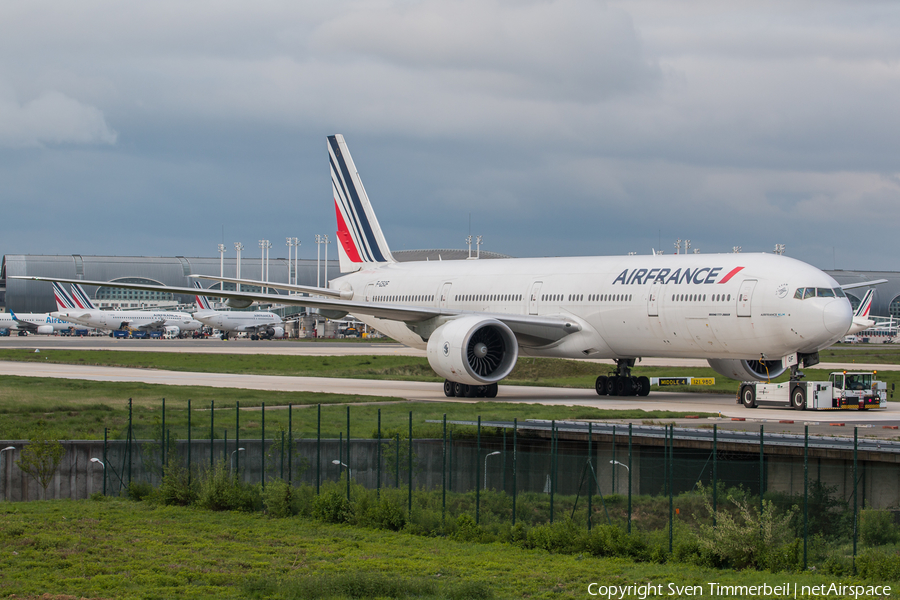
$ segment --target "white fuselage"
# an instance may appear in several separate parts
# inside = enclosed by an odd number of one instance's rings
[[[330,288],[353,292],[353,300],[412,306],[424,306],[492,314],[563,316],[577,321],[583,329],[552,344],[537,346],[520,345],[522,353],[536,356],[598,358],[677,357],[753,359],[777,359],[795,352],[812,353],[843,338],[853,318],[850,303],[838,290],[835,297],[794,298],[797,288],[840,289],[836,281],[815,267],[787,257],[763,254],[713,254],[693,255],[507,259],[391,263],[349,274],[330,282]],[[402,343],[424,349],[427,343],[404,323],[358,314],[357,318]]]
[[[193,317],[204,324],[217,329],[230,332],[253,332],[262,330],[268,327],[280,327],[284,324],[280,316],[270,312],[256,311],[251,312],[245,311],[229,311],[199,310],[193,313]]]
[[[191,331],[200,329],[203,325],[188,313],[165,311],[124,311],[116,310],[108,311],[96,309],[65,309],[54,313],[59,319],[77,324],[100,329],[115,330],[127,328],[153,330],[160,330],[169,327],[178,327],[180,331]]]
[[[15,313],[16,317],[34,325],[40,329],[39,333],[49,334],[57,331],[72,329],[72,324],[61,319],[55,316],[55,313]],[[27,330],[22,324],[15,321],[10,313],[0,313],[0,329],[19,330]]]

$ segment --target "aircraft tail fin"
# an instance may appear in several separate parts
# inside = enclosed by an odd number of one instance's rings
[[[199,310],[211,310],[211,305],[207,297],[199,294],[194,297]],[[199,281],[195,281],[193,286],[201,290],[203,289]]]
[[[79,284],[72,284],[72,296],[78,308],[85,309],[96,309],[96,306],[92,302],[87,294]]]
[[[865,319],[868,318],[871,307],[872,302],[874,295],[874,289],[869,289],[864,296],[857,309],[853,316]]]
[[[342,273],[357,271],[369,264],[381,264],[395,262],[379,224],[349,151],[342,135],[328,136],[328,145],[331,174],[336,212],[338,249]]]
[[[58,311],[63,311],[77,309],[78,307],[70,294],[63,288],[62,284],[53,281],[54,294],[56,301]]]

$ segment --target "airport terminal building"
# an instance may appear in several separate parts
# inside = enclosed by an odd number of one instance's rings
[[[57,309],[51,283],[10,279],[11,276],[34,276],[130,283],[141,283],[188,287],[193,286],[190,274],[236,276],[236,258],[226,258],[220,263],[219,257],[137,257],[70,255],[10,255],[4,255],[0,269],[0,310],[22,312],[51,312]],[[270,258],[265,266],[260,258],[243,257],[240,266],[240,275],[242,279],[264,280],[264,270],[268,272],[267,281],[285,283],[294,281],[301,285],[324,285],[325,280],[340,276],[338,260],[321,261],[305,259]],[[97,306],[104,308],[134,308],[193,303],[194,297],[167,293],[104,287],[86,286],[85,290]],[[392,253],[398,261],[466,259],[467,250],[443,250],[397,251]],[[220,283],[196,279],[207,289],[218,290]],[[506,258],[502,255],[480,251],[481,258]],[[225,289],[234,289],[234,284],[225,283]],[[284,295],[288,292],[271,290]]]

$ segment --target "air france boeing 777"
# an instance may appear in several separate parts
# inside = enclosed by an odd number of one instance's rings
[[[314,294],[308,297],[283,296],[237,291],[216,291],[233,306],[247,306],[255,300],[312,306],[331,319],[350,314],[408,346],[425,349],[431,367],[445,380],[444,391],[447,396],[496,396],[498,383],[512,371],[518,356],[612,359],[616,370],[596,378],[596,391],[602,395],[647,395],[650,386],[647,377],[634,377],[630,371],[641,357],[705,358],[718,373],[738,380],[767,379],[790,369],[792,377],[800,377],[799,366],[818,363],[818,351],[841,339],[851,325],[852,308],[840,285],[823,271],[787,256],[760,254],[705,254],[398,262],[393,258],[342,135],[329,136],[328,145],[342,275],[323,288],[194,275],[206,279],[245,283]],[[80,283],[192,294],[192,289],[103,282]]]

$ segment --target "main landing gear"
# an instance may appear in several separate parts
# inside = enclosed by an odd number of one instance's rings
[[[631,369],[634,365],[636,359],[616,359],[617,366],[615,374],[597,377],[595,384],[595,389],[598,395],[619,396],[647,396],[650,391],[650,379],[644,376],[637,377],[631,376]]]
[[[459,397],[474,398],[478,397],[491,398],[496,398],[498,391],[498,384],[494,383],[485,385],[472,385],[457,383],[447,380],[444,381],[444,392],[446,397]]]

